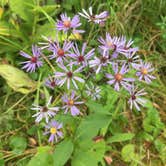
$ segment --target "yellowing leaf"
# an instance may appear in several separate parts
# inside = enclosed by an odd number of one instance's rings
[[[0,7],[0,18],[1,18],[4,10],[2,10],[4,9]]]
[[[34,91],[36,89],[37,83],[29,78],[28,75],[23,72],[23,71],[16,68],[10,65],[4,64],[0,64],[0,75],[6,80],[8,85],[15,91],[25,94],[27,94]]]
[[[78,33],[73,33],[75,34],[71,34],[69,37],[70,40],[82,40],[82,35]]]

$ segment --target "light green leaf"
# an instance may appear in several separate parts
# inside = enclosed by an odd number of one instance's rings
[[[53,166],[53,157],[51,153],[51,147],[47,146],[45,147],[39,147],[38,150],[37,154],[33,157],[27,165],[28,166]]]
[[[53,156],[54,162],[54,166],[63,166],[67,161],[70,157],[73,151],[73,144],[71,140],[65,140],[63,141],[55,147],[55,150]]]
[[[120,142],[130,140],[134,137],[134,134],[132,133],[118,133],[114,135],[106,141],[109,143],[118,142]]]
[[[31,5],[32,5],[34,1],[32,0],[25,0],[27,1],[21,0],[11,0],[8,2],[10,2],[9,4],[12,11],[18,15],[23,19],[29,22],[31,22],[33,18],[32,8]]]
[[[16,68],[10,65],[4,64],[0,64],[0,75],[6,80],[8,85],[15,91],[25,94],[27,94],[34,91],[35,90],[37,85],[36,82],[30,79],[27,74],[26,75],[23,71]]]
[[[129,162],[130,162],[134,159],[135,155],[134,150],[135,148],[133,144],[128,144],[124,146],[121,152],[122,157],[124,161]]]
[[[17,153],[21,153],[25,150],[27,146],[27,142],[25,138],[20,136],[13,136],[10,141],[10,147],[11,147],[13,152],[17,154]]]

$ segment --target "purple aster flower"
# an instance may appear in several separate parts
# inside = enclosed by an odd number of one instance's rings
[[[136,74],[137,77],[138,75],[139,79],[139,80],[143,80],[147,83],[149,83],[147,84],[151,83],[151,80],[157,78],[149,74],[150,73],[155,69],[151,67],[153,66],[149,63],[145,63],[141,61],[140,65],[136,65],[132,66],[134,67],[138,70]]]
[[[40,50],[36,45],[32,45],[32,51],[33,55],[31,56],[28,54],[22,51],[20,51],[20,55],[21,55],[29,60],[26,60],[28,61],[22,62],[20,63],[24,65],[22,68],[22,69],[26,69],[27,72],[35,72],[36,68],[38,68],[42,66],[43,65],[40,55],[41,57],[41,53]]]
[[[96,49],[92,49],[87,53],[85,53],[85,50],[87,45],[85,42],[82,47],[81,53],[79,50],[77,44],[75,44],[75,47],[73,47],[74,52],[70,54],[70,57],[74,59],[75,61],[72,62],[72,64],[80,65],[81,63],[83,66],[87,66],[88,65],[88,61],[94,54],[94,50]]]
[[[70,89],[70,83],[72,82],[76,89],[78,89],[78,87],[75,81],[75,80],[80,82],[83,83],[84,83],[84,80],[81,78],[77,76],[76,75],[82,71],[83,66],[81,67],[80,67],[74,71],[73,72],[73,67],[72,63],[69,67],[68,65],[69,69],[62,64],[58,64],[58,66],[64,71],[62,72],[55,72],[55,78],[60,78],[59,85],[62,86],[66,81],[67,83],[67,89]]]
[[[101,97],[100,93],[101,91],[100,87],[96,86],[95,87],[92,83],[88,86],[87,84],[86,87],[86,91],[85,91],[87,95],[88,96],[92,98],[94,100],[100,99]]]
[[[80,19],[78,15],[75,15],[71,20],[70,16],[69,18],[65,12],[64,14],[62,14],[60,15],[61,19],[62,20],[57,20],[57,24],[56,26],[58,31],[62,31],[66,32],[71,29],[76,33],[76,32],[78,33],[82,33],[85,31],[81,30],[77,30],[76,27],[77,29],[80,25],[81,27]]]
[[[134,41],[130,39],[131,40],[127,41],[126,37],[122,36],[120,40],[121,40],[122,44],[123,42],[124,44],[120,49],[119,47],[119,52],[122,54],[127,54],[133,52],[137,52],[139,50],[138,47],[134,47],[134,48],[131,47],[134,42]]]
[[[106,51],[110,51],[111,49],[112,53],[112,58],[117,58],[118,55],[121,51],[122,53],[122,48],[123,48],[125,43],[124,42],[126,41],[122,41],[120,37],[116,37],[115,35],[115,37],[111,37],[109,33],[106,33],[106,37],[105,41],[101,36],[98,40],[102,45],[98,46],[105,52]]]
[[[125,78],[124,75],[125,74],[129,71],[128,70],[125,64],[124,63],[120,70],[119,72],[118,65],[114,63],[113,62],[112,68],[113,66],[114,74],[115,75],[110,74],[106,74],[106,77],[110,79],[107,83],[111,85],[115,84],[114,85],[114,89],[117,91],[121,90],[120,89],[120,85],[122,85],[125,89],[129,90],[129,89],[131,86],[132,85],[127,82],[132,82],[136,80],[133,78]]]
[[[89,13],[84,9],[82,9],[82,13],[80,12],[79,11],[79,15],[87,19],[89,23],[90,22],[93,22],[97,24],[101,24],[99,23],[107,20],[105,19],[107,19],[109,15],[108,11],[105,11],[97,15],[98,14],[94,15],[92,11],[92,7],[89,7]]]
[[[66,57],[69,56],[69,53],[68,53],[70,49],[73,45],[73,43],[71,42],[64,41],[63,46],[61,47],[59,42],[58,41],[57,39],[56,42],[52,43],[48,49],[49,50],[53,52],[53,53],[54,54],[50,55],[50,59],[56,58],[56,62],[58,62],[56,63],[61,62],[62,64],[63,60],[66,60]]]
[[[75,116],[80,114],[80,110],[78,109],[76,105],[79,105],[85,103],[82,101],[77,101],[77,99],[81,96],[77,96],[76,98],[75,93],[73,90],[70,96],[69,96],[66,94],[64,94],[62,98],[62,101],[65,105],[61,108],[66,110],[65,111],[64,113],[66,114],[69,110],[72,116]]]
[[[53,89],[59,84],[59,80],[53,77],[49,76],[45,81],[45,85],[50,88]]]
[[[57,142],[59,138],[63,138],[62,127],[63,127],[62,123],[58,123],[57,121],[53,120],[52,121],[48,123],[45,127],[46,128],[46,132],[44,132],[44,135],[51,134],[48,141],[53,143],[55,139],[56,143]]]
[[[103,54],[101,49],[100,51],[102,55],[99,57],[94,57],[94,60],[90,60],[89,63],[90,67],[92,68],[96,68],[96,74],[98,74],[102,67],[104,67],[108,65],[109,63],[109,56],[108,52],[103,52]]]
[[[139,55],[136,55],[136,51],[132,52],[130,52],[126,54],[125,53],[126,60],[118,60],[118,62],[122,62],[126,64],[128,66],[132,66],[134,69],[135,67],[134,66],[138,66],[139,65],[141,61]]]
[[[139,105],[144,106],[146,102],[146,100],[139,97],[146,95],[147,93],[143,90],[145,89],[142,89],[138,91],[138,89],[133,86],[132,87],[129,92],[130,94],[130,98],[128,102],[130,105],[130,107],[131,111],[134,105],[135,107],[139,112],[140,110],[140,109]]]
[[[31,117],[36,117],[36,118],[35,122],[39,123],[44,117],[46,121],[47,124],[50,116],[51,117],[52,117],[56,115],[56,111],[57,112],[59,111],[59,107],[50,107],[51,102],[52,98],[53,97],[50,97],[48,103],[47,102],[46,106],[33,105],[34,107],[30,109],[40,111],[38,112]]]

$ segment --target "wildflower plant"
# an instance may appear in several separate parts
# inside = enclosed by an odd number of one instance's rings
[[[88,34],[87,29],[82,30],[82,25],[81,20],[86,18],[88,26],[90,24],[97,28],[103,28],[98,26],[98,24],[109,21],[109,14],[106,10],[96,15],[92,11],[92,6],[87,11],[83,9],[75,15],[69,17],[65,12],[61,14],[55,25],[56,35],[54,38],[43,36],[44,41],[39,42],[38,46],[32,46],[32,55],[31,55],[21,50],[20,55],[24,58],[28,60],[21,63],[23,69],[27,72],[38,72],[38,68],[43,68],[44,73],[43,84],[46,99],[50,95],[52,96],[46,104],[40,105],[33,105],[32,110],[37,112],[32,116],[36,118],[36,123],[44,123],[46,130],[44,135],[50,135],[48,141],[54,143],[74,133],[70,127],[72,126],[66,126],[65,116],[80,121],[82,117],[91,116],[92,118],[87,120],[93,121],[95,119],[93,116],[93,111],[89,110],[90,105],[93,109],[95,104],[90,104],[92,101],[100,104],[107,99],[105,95],[110,93],[110,95],[115,92],[119,95],[124,95],[124,106],[127,102],[129,110],[135,110],[142,111],[147,101],[143,98],[148,94],[144,90],[146,90],[145,83],[151,83],[155,78],[153,74],[154,69],[149,62],[144,61],[138,53],[139,48],[134,45],[134,40],[129,39],[121,34],[119,36],[115,36],[107,32],[102,35],[101,34],[95,38],[96,44],[90,42],[92,41],[86,38]],[[70,37],[71,35],[75,36],[76,32],[78,34],[84,33],[85,39],[78,41],[74,37],[73,41]],[[104,113],[105,107],[99,107],[95,106],[94,112],[101,108]],[[104,114],[106,121],[110,122],[110,118]],[[44,66],[47,66],[48,70],[44,70]],[[100,114],[99,119],[104,115]],[[87,124],[87,132],[89,126]],[[111,101],[106,102],[111,104]],[[96,124],[93,131],[95,131]],[[144,89],[142,87],[144,84]],[[41,98],[40,100],[45,100]]]

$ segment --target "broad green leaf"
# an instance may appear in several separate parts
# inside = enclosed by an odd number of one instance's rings
[[[91,100],[87,101],[86,105],[87,105],[91,112],[97,112],[95,111],[99,112],[102,112],[107,111],[102,107],[104,106],[100,104],[95,102],[96,101],[92,101]]]
[[[97,143],[92,144],[94,145],[92,146],[88,149],[86,151],[78,148],[77,150],[76,148],[74,155],[72,159],[72,166],[97,166],[99,162],[102,162],[105,152],[105,148],[106,146],[104,141],[101,141]]]
[[[46,24],[38,26],[38,27],[36,35],[36,40],[41,40],[42,39],[43,41],[42,36],[48,37],[54,40],[56,35],[56,32],[55,25],[48,22],[46,22]]]
[[[11,136],[10,145],[10,146],[13,152],[17,154],[17,153],[21,153],[26,149],[27,145],[27,141],[24,137],[18,136],[13,136],[12,138]]]
[[[87,152],[80,150],[76,151],[75,150],[75,154],[72,159],[72,166],[97,166],[97,162],[98,162],[95,158],[90,152]]]
[[[133,144],[128,144],[124,146],[121,152],[121,153],[123,160],[127,162],[131,162],[135,156],[134,150],[135,148]]]
[[[54,164],[54,166],[62,166],[67,162],[71,155],[73,151],[73,147],[74,149],[72,141],[68,139],[69,140],[65,140],[58,144],[55,148],[55,150],[53,154]]]
[[[111,117],[107,114],[99,113],[94,114],[96,113],[89,115],[89,116],[82,120],[82,121],[78,127],[77,131],[76,132],[75,138],[76,140],[79,145],[79,146],[84,147],[89,146],[87,147],[91,146],[92,141],[93,137],[94,137],[98,134],[99,130],[109,125],[111,121]]]
[[[36,84],[37,86],[36,82],[30,79],[27,74],[26,75],[23,71],[16,68],[10,65],[2,64],[0,64],[0,75],[6,80],[8,85],[15,91],[25,94],[27,94],[34,91],[36,88]]]
[[[51,147],[47,146],[45,147],[40,147],[38,148],[38,152],[36,154],[30,161],[27,165],[28,166],[53,166],[53,155],[51,153]]]
[[[9,4],[12,11],[18,15],[23,19],[29,22],[31,22],[33,19],[32,7],[30,6],[32,5],[34,1],[32,0],[24,0],[26,1],[22,0],[11,0],[8,2],[10,2]]]
[[[112,136],[110,136],[112,137],[107,140],[108,143],[119,142],[130,140],[134,137],[134,134],[132,133],[118,133],[116,134]]]

